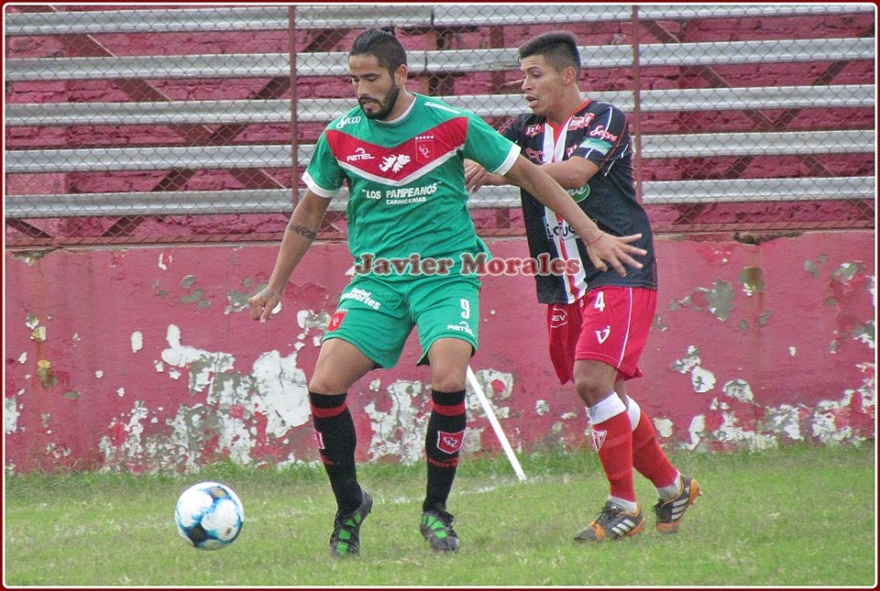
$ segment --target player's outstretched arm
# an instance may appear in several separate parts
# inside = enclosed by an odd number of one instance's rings
[[[621,277],[626,275],[625,265],[639,270],[643,265],[632,257],[646,255],[647,251],[629,244],[641,238],[641,234],[619,237],[606,234],[586,215],[565,190],[545,172],[521,155],[505,177],[507,181],[524,189],[563,218],[572,226],[587,248],[589,257],[596,268],[603,271],[607,270],[609,264]]]
[[[503,185],[508,183],[505,177],[490,173],[483,167],[474,161],[465,158],[464,164],[466,189],[472,193],[477,191],[484,186],[491,185]]]
[[[251,319],[266,322],[279,302],[290,276],[316,237],[330,201],[307,190],[303,198],[294,210],[283,237],[273,272],[266,287],[250,298],[249,303]]]

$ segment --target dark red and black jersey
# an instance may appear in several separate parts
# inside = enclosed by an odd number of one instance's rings
[[[642,233],[642,238],[633,244],[646,250],[649,254],[640,260],[644,265],[642,269],[627,268],[627,277],[620,277],[612,267],[602,273],[592,265],[582,241],[570,226],[526,191],[520,191],[530,253],[534,259],[544,252],[555,258],[576,259],[581,272],[573,275],[536,274],[538,301],[546,304],[574,302],[588,290],[610,285],[657,289],[656,265],[652,232],[647,214],[636,198],[632,173],[632,147],[627,116],[611,104],[587,100],[561,127],[552,126],[544,117],[526,114],[508,121],[500,131],[506,137],[521,146],[521,153],[534,163],[539,165],[568,159],[573,156],[582,157],[596,164],[600,169],[584,187],[567,191],[583,210],[605,233],[620,236]]]

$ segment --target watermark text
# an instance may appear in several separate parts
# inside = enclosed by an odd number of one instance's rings
[[[582,262],[577,259],[563,259],[543,253],[534,258],[506,257],[490,258],[487,253],[464,253],[460,255],[457,266],[454,258],[445,258],[423,257],[416,253],[404,258],[390,258],[378,257],[371,253],[363,253],[354,267],[354,274],[359,275],[376,275],[380,276],[395,275],[425,276],[448,275],[454,270],[463,275],[513,276],[517,275],[540,276],[574,276],[582,271]]]

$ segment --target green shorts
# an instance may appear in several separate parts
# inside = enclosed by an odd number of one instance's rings
[[[398,282],[382,281],[370,276],[365,275],[356,277],[342,292],[337,310],[331,318],[322,340],[340,338],[354,345],[379,367],[390,368],[397,363],[409,334],[416,326],[422,351],[419,364],[427,363],[427,353],[434,342],[441,338],[457,338],[470,343],[475,353],[478,346],[480,280],[476,276],[458,275],[433,276]]]

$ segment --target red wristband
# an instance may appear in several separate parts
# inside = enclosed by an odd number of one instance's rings
[[[592,241],[589,242],[585,245],[588,247],[594,244],[600,240],[604,236],[604,232],[600,231],[600,233],[598,237]]]

